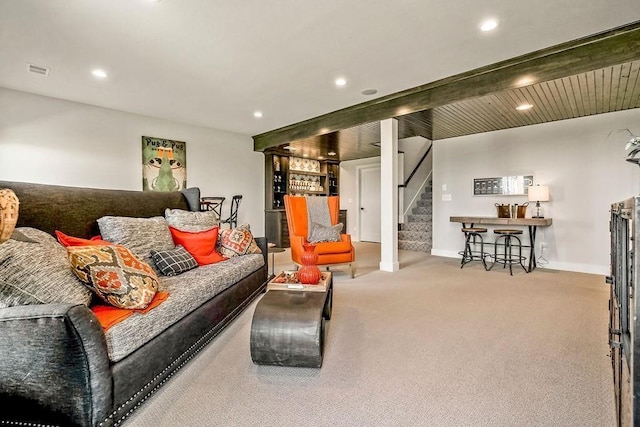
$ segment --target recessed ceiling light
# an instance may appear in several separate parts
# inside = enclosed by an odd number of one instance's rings
[[[303,154],[303,157],[306,158],[308,157],[308,154]]]
[[[259,111],[255,111],[253,114],[254,117],[257,118],[261,118],[263,117],[263,113]]]
[[[345,86],[347,82],[345,78],[337,78],[335,81],[335,85],[339,87],[341,87]]]
[[[320,160],[323,160],[325,158],[322,156],[318,156],[319,161]]]
[[[364,89],[366,90],[362,90],[361,93],[363,95],[369,96],[374,95],[378,92],[377,89]]]
[[[522,104],[515,108],[518,110],[521,111],[527,110],[533,108],[533,105],[529,104]]]
[[[283,149],[290,151],[296,151],[296,148],[289,146],[284,146]]]
[[[327,153],[329,156],[334,156],[338,153],[332,151]]]
[[[494,30],[498,25],[498,21],[494,19],[487,19],[481,23],[479,27],[481,31],[486,32]]]
[[[108,75],[104,70],[100,69],[94,69],[92,72],[93,76],[97,77],[98,78],[106,78]]]

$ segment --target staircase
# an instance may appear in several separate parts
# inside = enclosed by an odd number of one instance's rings
[[[432,181],[425,186],[421,195],[412,209],[412,213],[408,215],[405,223],[401,225],[400,231],[398,233],[398,248],[407,250],[430,253],[432,245]]]

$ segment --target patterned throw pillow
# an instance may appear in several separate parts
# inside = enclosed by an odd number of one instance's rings
[[[92,294],[71,272],[66,250],[48,233],[32,228],[22,227],[14,229],[13,237],[0,245],[0,308],[32,304],[65,303],[90,305]],[[25,238],[15,239],[16,232]]]
[[[160,251],[151,250],[151,255],[156,265],[162,274],[169,276],[174,276],[197,267],[198,264],[194,257],[181,245],[177,245],[174,250]]]
[[[340,223],[330,226],[324,226],[318,223],[312,222],[310,227],[308,239],[307,239],[310,243],[329,242],[334,242],[341,241],[340,234],[344,225]]]
[[[258,246],[250,230],[250,226],[247,224],[243,224],[234,229],[228,229],[220,230],[217,247],[216,249],[224,256],[228,258],[241,255],[250,254],[261,254],[262,252]]]
[[[214,211],[193,212],[177,209],[173,209],[167,208],[165,211],[165,217],[169,226],[181,231],[194,232],[199,232],[211,229],[218,226],[219,219]]]
[[[158,279],[152,268],[126,248],[122,246],[71,246],[67,248],[69,258],[74,274],[88,287],[106,302],[119,308],[132,309],[145,309],[152,300],[158,288]]]

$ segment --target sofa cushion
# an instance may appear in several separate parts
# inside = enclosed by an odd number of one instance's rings
[[[177,245],[174,249],[165,251],[158,251],[152,250],[151,255],[157,267],[163,275],[170,276],[174,276],[192,269],[198,267],[198,264],[195,258],[181,245]]]
[[[217,249],[222,255],[228,258],[248,254],[260,254],[262,253],[255,240],[250,230],[250,226],[247,224],[243,224],[234,229],[221,229],[219,239],[218,237]]]
[[[158,288],[158,279],[153,269],[125,247],[119,246],[89,245],[91,246],[72,246],[67,248],[69,259],[75,275],[104,301],[118,308],[131,309],[143,309],[147,307],[153,298]]]
[[[208,230],[218,226],[219,219],[216,213],[212,211],[192,212],[184,210],[167,208],[165,211],[165,217],[169,226],[182,231],[193,232],[198,232]]]
[[[155,250],[160,251],[174,249],[174,244],[165,217],[140,218],[105,216],[97,220],[102,238],[115,244],[124,246],[130,250],[148,264],[155,268],[155,265],[151,257],[150,251]]]
[[[110,359],[114,362],[119,361],[161,333],[166,329],[211,298],[235,284],[245,277],[264,266],[264,260],[263,255],[248,255],[240,257],[236,257],[217,263],[200,267],[186,272],[177,276],[160,276],[159,281],[160,291],[169,292],[171,296],[166,302],[144,315],[135,314],[110,328],[106,333],[106,339]]]
[[[327,226],[312,222],[310,228],[309,236],[307,240],[311,243],[326,242],[336,242],[340,241],[340,234],[343,227],[343,223],[339,223],[335,225]]]
[[[211,264],[224,260],[224,257],[216,251],[216,242],[218,238],[218,227],[213,229],[196,233],[181,231],[174,228],[170,227],[171,234],[176,245],[182,245],[195,259],[199,266]]]
[[[59,302],[90,305],[92,293],[83,286],[72,273],[65,249],[50,235],[42,231],[31,228],[22,227],[17,229],[20,233],[36,243],[10,239],[0,245],[0,307],[8,307],[17,305],[42,304]]]

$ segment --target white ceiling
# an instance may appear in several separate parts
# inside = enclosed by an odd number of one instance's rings
[[[89,104],[241,133],[254,135],[515,56],[640,20],[640,0],[483,0],[225,0],[163,0],[156,4],[146,0],[0,0],[0,86]],[[482,33],[477,29],[481,19],[496,17],[501,25],[493,33]],[[27,62],[52,68],[48,77],[26,72]],[[89,73],[98,66],[110,73],[106,80],[98,80]],[[340,75],[348,79],[347,87],[337,89],[332,81]],[[361,95],[362,89],[377,88],[375,97]],[[262,119],[252,117],[255,109],[265,113]]]

